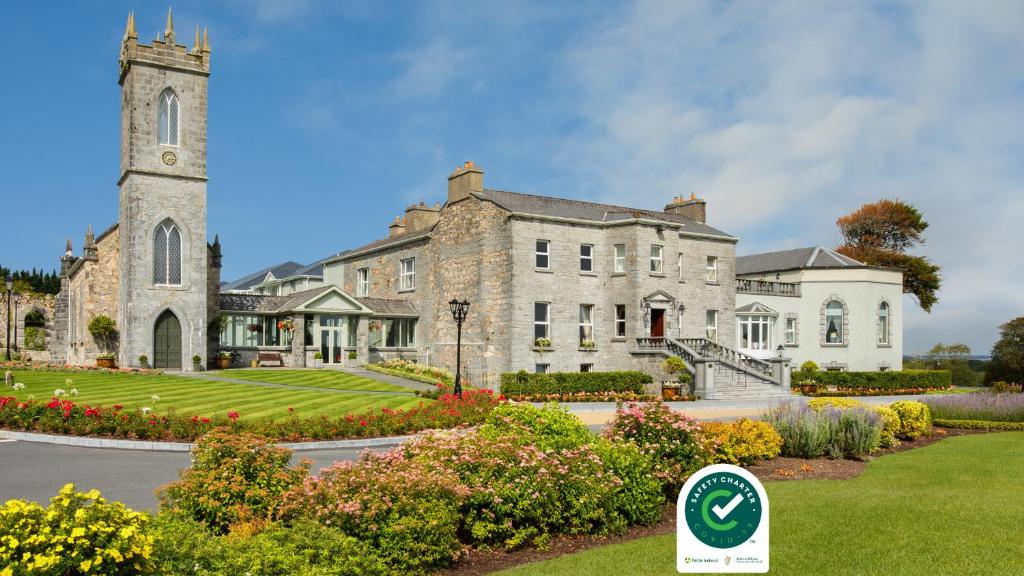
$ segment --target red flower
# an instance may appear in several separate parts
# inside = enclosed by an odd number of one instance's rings
[[[360,419],[359,424],[364,427],[367,426],[367,421],[363,419]]]
[[[231,422],[236,422],[239,417],[239,413],[234,411],[229,411],[227,415],[229,416],[227,417],[233,421]]]
[[[118,411],[124,408],[124,406],[119,404],[115,404],[113,407],[114,411]]]

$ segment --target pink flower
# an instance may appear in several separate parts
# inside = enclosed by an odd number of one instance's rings
[[[227,417],[233,421],[231,422],[236,422],[239,417],[239,413],[234,411],[229,411],[227,415],[229,416]]]

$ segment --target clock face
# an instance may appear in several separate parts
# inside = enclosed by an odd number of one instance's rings
[[[175,154],[171,151],[167,151],[162,154],[162,160],[167,166],[172,166],[176,163],[177,159]]]

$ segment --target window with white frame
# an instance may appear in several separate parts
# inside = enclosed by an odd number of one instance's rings
[[[536,340],[540,338],[550,339],[550,303],[544,302],[535,302],[535,321],[534,319],[535,332],[534,336]]]
[[[623,338],[626,336],[626,306],[622,304],[615,304],[615,333],[616,337]]]
[[[651,245],[650,252],[650,272],[655,273],[663,273],[663,246],[657,245]]]
[[[162,286],[180,286],[182,282],[181,275],[182,240],[180,231],[173,221],[168,219],[157,226],[154,237],[154,284]]]
[[[718,258],[714,256],[708,256],[706,262],[706,281],[713,283],[718,282]]]
[[[889,321],[889,314],[890,308],[888,302],[882,302],[879,307],[878,312],[878,344],[884,346],[889,344],[890,328]]]
[[[165,145],[176,146],[179,144],[179,104],[175,93],[170,88],[166,88],[159,96],[158,109],[158,132],[159,144]]]
[[[542,374],[549,372],[549,364],[543,364],[539,363],[535,365],[535,373]]]
[[[369,294],[369,268],[365,267],[357,270],[357,276],[356,295],[362,297],[367,297]]]
[[[718,335],[718,310],[706,310],[706,338],[712,341],[717,341]]]
[[[548,269],[550,266],[550,242],[546,240],[536,240],[535,263],[535,267],[541,269]]]
[[[585,272],[589,272],[593,271],[593,245],[587,244],[580,244],[580,271]]]
[[[591,304],[581,304],[579,308],[579,338],[581,346],[588,341],[593,342],[593,309],[595,307]]]
[[[684,255],[681,251],[677,256],[677,272],[679,281],[684,281]]]
[[[414,290],[416,285],[415,264],[415,258],[401,259],[400,284],[400,290]]]
[[[797,345],[797,319],[794,317],[787,317],[785,320],[785,327],[784,336],[786,345]]]
[[[836,299],[828,302],[825,308],[825,342],[828,344],[844,344],[844,305]]]
[[[739,332],[738,336],[740,349],[762,351],[771,349],[772,316],[767,315],[743,315],[737,317]]]
[[[614,273],[624,273],[626,266],[626,244],[616,244],[614,247]]]
[[[415,338],[417,319],[413,318],[378,318],[370,321],[368,328],[368,343],[370,348],[415,348]]]

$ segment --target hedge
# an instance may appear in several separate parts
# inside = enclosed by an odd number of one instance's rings
[[[935,419],[932,425],[949,428],[1000,431],[1024,431],[1024,422],[996,422],[976,420]]]
[[[908,370],[906,371],[867,372],[826,371],[809,372],[805,371],[793,371],[792,376],[792,383],[795,387],[807,380],[812,380],[822,385],[829,386],[834,386],[841,389],[860,389],[860,388],[893,390],[908,389],[942,389],[949,388],[952,384],[950,370]]]
[[[531,373],[521,371],[517,373],[504,373],[501,377],[501,392],[507,396],[534,394],[562,394],[586,392],[590,393],[609,392],[631,392],[637,394],[644,394],[644,385],[653,382],[653,377],[640,371],[579,372]]]

